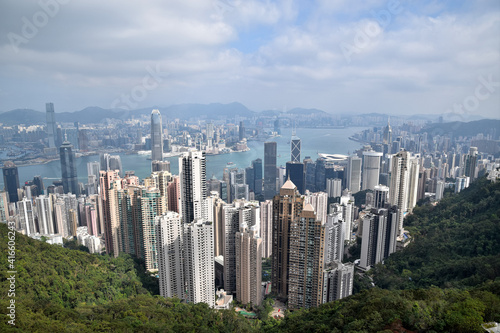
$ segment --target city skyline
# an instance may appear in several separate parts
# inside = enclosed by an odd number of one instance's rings
[[[389,114],[454,114],[458,119],[473,115],[497,118],[500,103],[499,84],[500,77],[499,20],[500,4],[494,0],[447,2],[372,1],[354,4],[344,1],[264,1],[210,0],[191,2],[177,1],[166,4],[155,0],[144,7],[129,3],[103,5],[94,1],[79,3],[54,0],[43,4],[8,2],[2,5],[0,29],[4,37],[1,41],[0,112],[20,108],[39,109],[48,99],[57,105],[56,112],[78,110],[90,105],[128,109],[184,103],[240,102],[255,110],[285,110],[295,106],[321,109],[334,114],[381,112]]]

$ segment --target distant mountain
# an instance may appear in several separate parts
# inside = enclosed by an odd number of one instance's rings
[[[226,104],[217,103],[205,104],[181,104],[164,107],[160,107],[154,106],[135,110],[113,109],[105,109],[98,107],[88,107],[80,111],[56,113],[56,122],[64,122],[97,123],[104,121],[106,119],[119,119],[124,120],[143,115],[150,116],[152,109],[159,109],[163,117],[167,119],[171,119],[178,118],[184,120],[193,119],[217,119],[223,117],[232,117],[236,116],[247,117],[251,117],[257,114],[240,103],[235,103]],[[16,125],[23,124],[27,125],[42,124],[46,122],[45,112],[28,109],[18,109],[0,113],[0,123],[7,125]]]
[[[309,109],[303,108],[294,108],[290,110],[286,113],[293,114],[305,115],[318,114],[326,114],[328,113],[322,110],[313,108]]]
[[[7,126],[20,125],[20,124],[31,125],[42,123],[46,122],[46,117],[45,113],[30,109],[14,109],[16,110],[7,111],[0,114],[0,123],[1,123]]]
[[[467,122],[457,122],[459,121],[444,123],[434,123],[430,124],[422,129],[421,132],[426,132],[432,135],[444,135],[448,134],[453,137],[460,136],[473,136],[479,133],[489,134],[492,133],[498,133],[500,130],[500,120],[492,119],[484,119],[475,121]]]

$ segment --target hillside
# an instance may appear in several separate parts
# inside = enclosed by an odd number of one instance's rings
[[[440,135],[451,135],[452,138],[462,136],[473,136],[482,133],[486,135],[495,133],[498,134],[498,130],[500,127],[500,120],[496,119],[483,119],[479,120],[467,122],[461,122],[459,121],[443,123],[433,123],[428,125],[421,130],[421,134],[422,133],[426,132],[433,136]]]
[[[378,287],[366,290],[343,300],[326,304],[314,309],[296,311],[286,316],[284,320],[248,320],[231,310],[216,311],[203,304],[185,304],[176,299],[164,299],[158,296],[157,282],[146,275],[143,266],[128,255],[112,258],[53,246],[16,234],[16,328],[9,325],[4,311],[0,316],[0,331],[53,332],[110,332],[114,331],[145,332],[373,332],[381,331],[394,332],[440,332],[444,331],[463,332],[481,332],[480,323],[500,320],[500,277],[499,250],[500,183],[492,184],[482,178],[459,194],[447,197],[435,206],[427,205],[417,208],[406,222],[415,238],[413,244],[386,260],[386,266],[377,266],[373,277]],[[7,225],[0,224],[0,259],[4,264],[0,278],[3,295],[7,295]],[[8,304],[8,297],[1,297],[0,306],[5,309]]]
[[[384,265],[378,265],[374,270],[374,278],[376,285],[382,288],[400,289],[426,288],[431,286],[464,288],[477,285],[500,276],[500,198],[500,182],[491,183],[485,178],[481,178],[459,194],[446,197],[435,206],[428,204],[415,208],[412,215],[405,219],[405,228],[410,231],[415,240],[402,251],[392,255],[386,260]]]

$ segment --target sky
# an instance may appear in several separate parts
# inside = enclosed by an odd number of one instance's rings
[[[336,0],[151,0],[147,1],[47,0],[0,0],[0,112],[21,108],[44,110],[46,102],[53,102],[56,112],[73,112],[89,106],[130,109],[186,103],[223,103],[240,102],[252,110],[287,110],[294,107],[317,108],[335,114],[357,114],[375,112],[397,115],[428,114],[449,114],[459,118],[471,115],[500,118],[500,0],[444,1],[416,0],[387,1],[379,0],[350,1]]]

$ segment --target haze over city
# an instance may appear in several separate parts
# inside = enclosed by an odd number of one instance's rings
[[[46,101],[54,102],[57,112],[77,111],[89,106],[130,109],[186,103],[240,102],[253,110],[284,110],[295,107],[317,108],[332,113],[440,114],[473,115],[498,118],[500,101],[500,32],[500,3],[494,0],[468,1],[298,1],[245,1],[235,0],[149,1],[146,5],[132,2],[62,1],[4,1],[0,6],[0,111],[27,108],[43,111]]]

